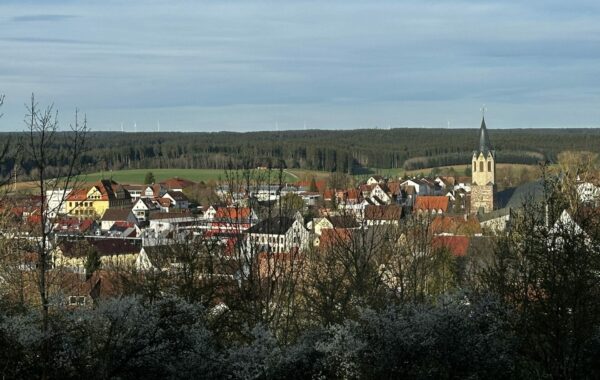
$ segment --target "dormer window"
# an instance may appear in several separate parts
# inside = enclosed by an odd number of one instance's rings
[[[492,162],[490,161],[488,161],[488,172],[491,172],[492,164]]]

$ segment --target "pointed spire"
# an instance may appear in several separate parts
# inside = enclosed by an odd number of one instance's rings
[[[482,153],[486,156],[488,152],[493,151],[489,138],[484,117],[482,117],[482,120],[479,132],[479,140],[478,153]]]

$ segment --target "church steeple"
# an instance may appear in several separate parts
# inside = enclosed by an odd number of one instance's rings
[[[496,167],[495,158],[495,153],[490,142],[484,115],[482,115],[481,125],[479,129],[479,140],[478,149],[473,152],[472,161],[472,176],[471,199],[471,212],[475,213],[480,211],[489,212],[493,210],[494,204],[495,180],[495,171]],[[483,107],[482,111],[486,110]]]
[[[479,144],[477,153],[483,153],[486,157],[488,152],[492,152],[493,154],[493,149],[489,139],[489,137],[485,121],[485,117],[482,117],[482,120],[481,125],[479,131]]]

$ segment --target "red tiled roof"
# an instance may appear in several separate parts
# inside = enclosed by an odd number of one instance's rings
[[[365,209],[365,219],[370,220],[399,220],[402,215],[402,208],[397,205],[383,205],[379,206],[375,205],[367,205]]]
[[[35,215],[31,215],[27,218],[27,222],[31,224],[38,224],[41,222],[42,218],[42,216],[38,214],[33,214]]]
[[[66,199],[68,201],[82,201],[87,199],[87,194],[88,190],[84,189],[74,189],[74,190],[70,192]]]
[[[92,219],[65,218],[63,218],[56,221],[56,225],[55,229],[57,232],[64,231],[68,231],[72,232],[74,231],[81,232],[85,232],[89,230],[92,226],[94,222]]]
[[[480,224],[476,216],[471,216],[467,219],[463,216],[457,216],[439,215],[432,220],[430,228],[433,234],[442,234],[442,233],[458,235],[467,235],[478,234],[482,233]]]
[[[434,210],[442,210],[443,212],[447,212],[449,203],[449,198],[445,196],[419,196],[416,201],[415,206],[414,205],[415,210],[425,210],[429,211]]]
[[[347,199],[352,200],[358,200],[360,196],[360,192],[356,189],[348,189],[346,196]]]
[[[252,209],[247,207],[219,207],[215,215],[215,219],[227,219],[231,220],[246,219],[250,218],[252,214]]]
[[[318,192],[321,193],[326,190],[327,182],[326,180],[316,180],[315,182],[317,189]],[[304,180],[302,181],[298,181],[295,185],[299,187],[310,187],[311,183],[312,180]]]
[[[373,190],[373,188],[377,185],[373,184],[369,185],[370,184],[363,184],[359,186],[359,190],[362,192],[369,192]]]
[[[434,236],[432,239],[432,247],[435,249],[440,249],[445,248],[449,250],[454,256],[465,256],[468,250],[470,238],[466,236]]]
[[[392,182],[388,182],[387,184],[388,190],[391,194],[396,195],[397,195],[401,193],[401,184],[399,181],[396,181]]]
[[[321,236],[319,242],[319,247],[325,249],[331,248],[346,243],[351,240],[352,236],[352,230],[343,228],[338,228],[330,229],[332,228],[321,229]]]
[[[174,177],[161,182],[161,184],[162,184],[169,189],[179,189],[177,188],[183,189],[185,188],[197,184],[194,182],[186,179],[175,177]]]
[[[157,198],[156,201],[163,207],[170,207],[172,202],[171,199],[167,198]]]

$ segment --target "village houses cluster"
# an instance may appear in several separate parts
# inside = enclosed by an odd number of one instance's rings
[[[495,188],[496,157],[490,142],[485,123],[483,119],[479,132],[479,143],[472,155],[472,173],[471,177],[390,178],[374,175],[349,188],[329,188],[325,179],[301,181],[291,184],[264,184],[246,187],[220,184],[213,189],[216,201],[211,204],[195,204],[185,194],[198,184],[182,178],[173,178],[154,184],[121,184],[109,179],[72,189],[59,189],[48,191],[44,199],[30,197],[8,200],[11,218],[30,226],[39,225],[42,203],[51,223],[53,264],[83,276],[90,247],[97,253],[105,271],[126,266],[139,271],[174,269],[176,262],[156,260],[162,246],[186,243],[198,239],[212,240],[222,248],[224,253],[236,247],[249,256],[255,254],[268,260],[275,256],[328,247],[341,237],[351,235],[355,230],[376,229],[383,226],[400,225],[409,217],[426,218],[430,223],[433,245],[446,247],[454,256],[466,256],[473,245],[487,234],[503,230],[510,218],[511,210],[518,206],[519,188],[506,199]],[[68,296],[72,303],[81,304],[97,293],[98,277],[86,278],[78,294]],[[292,196],[303,201],[301,207],[290,212],[282,212],[282,202]],[[598,189],[584,182],[581,186],[581,197],[589,200],[598,198]],[[35,229],[23,229],[19,233],[35,236]],[[86,251],[79,249],[83,240],[89,245]]]

